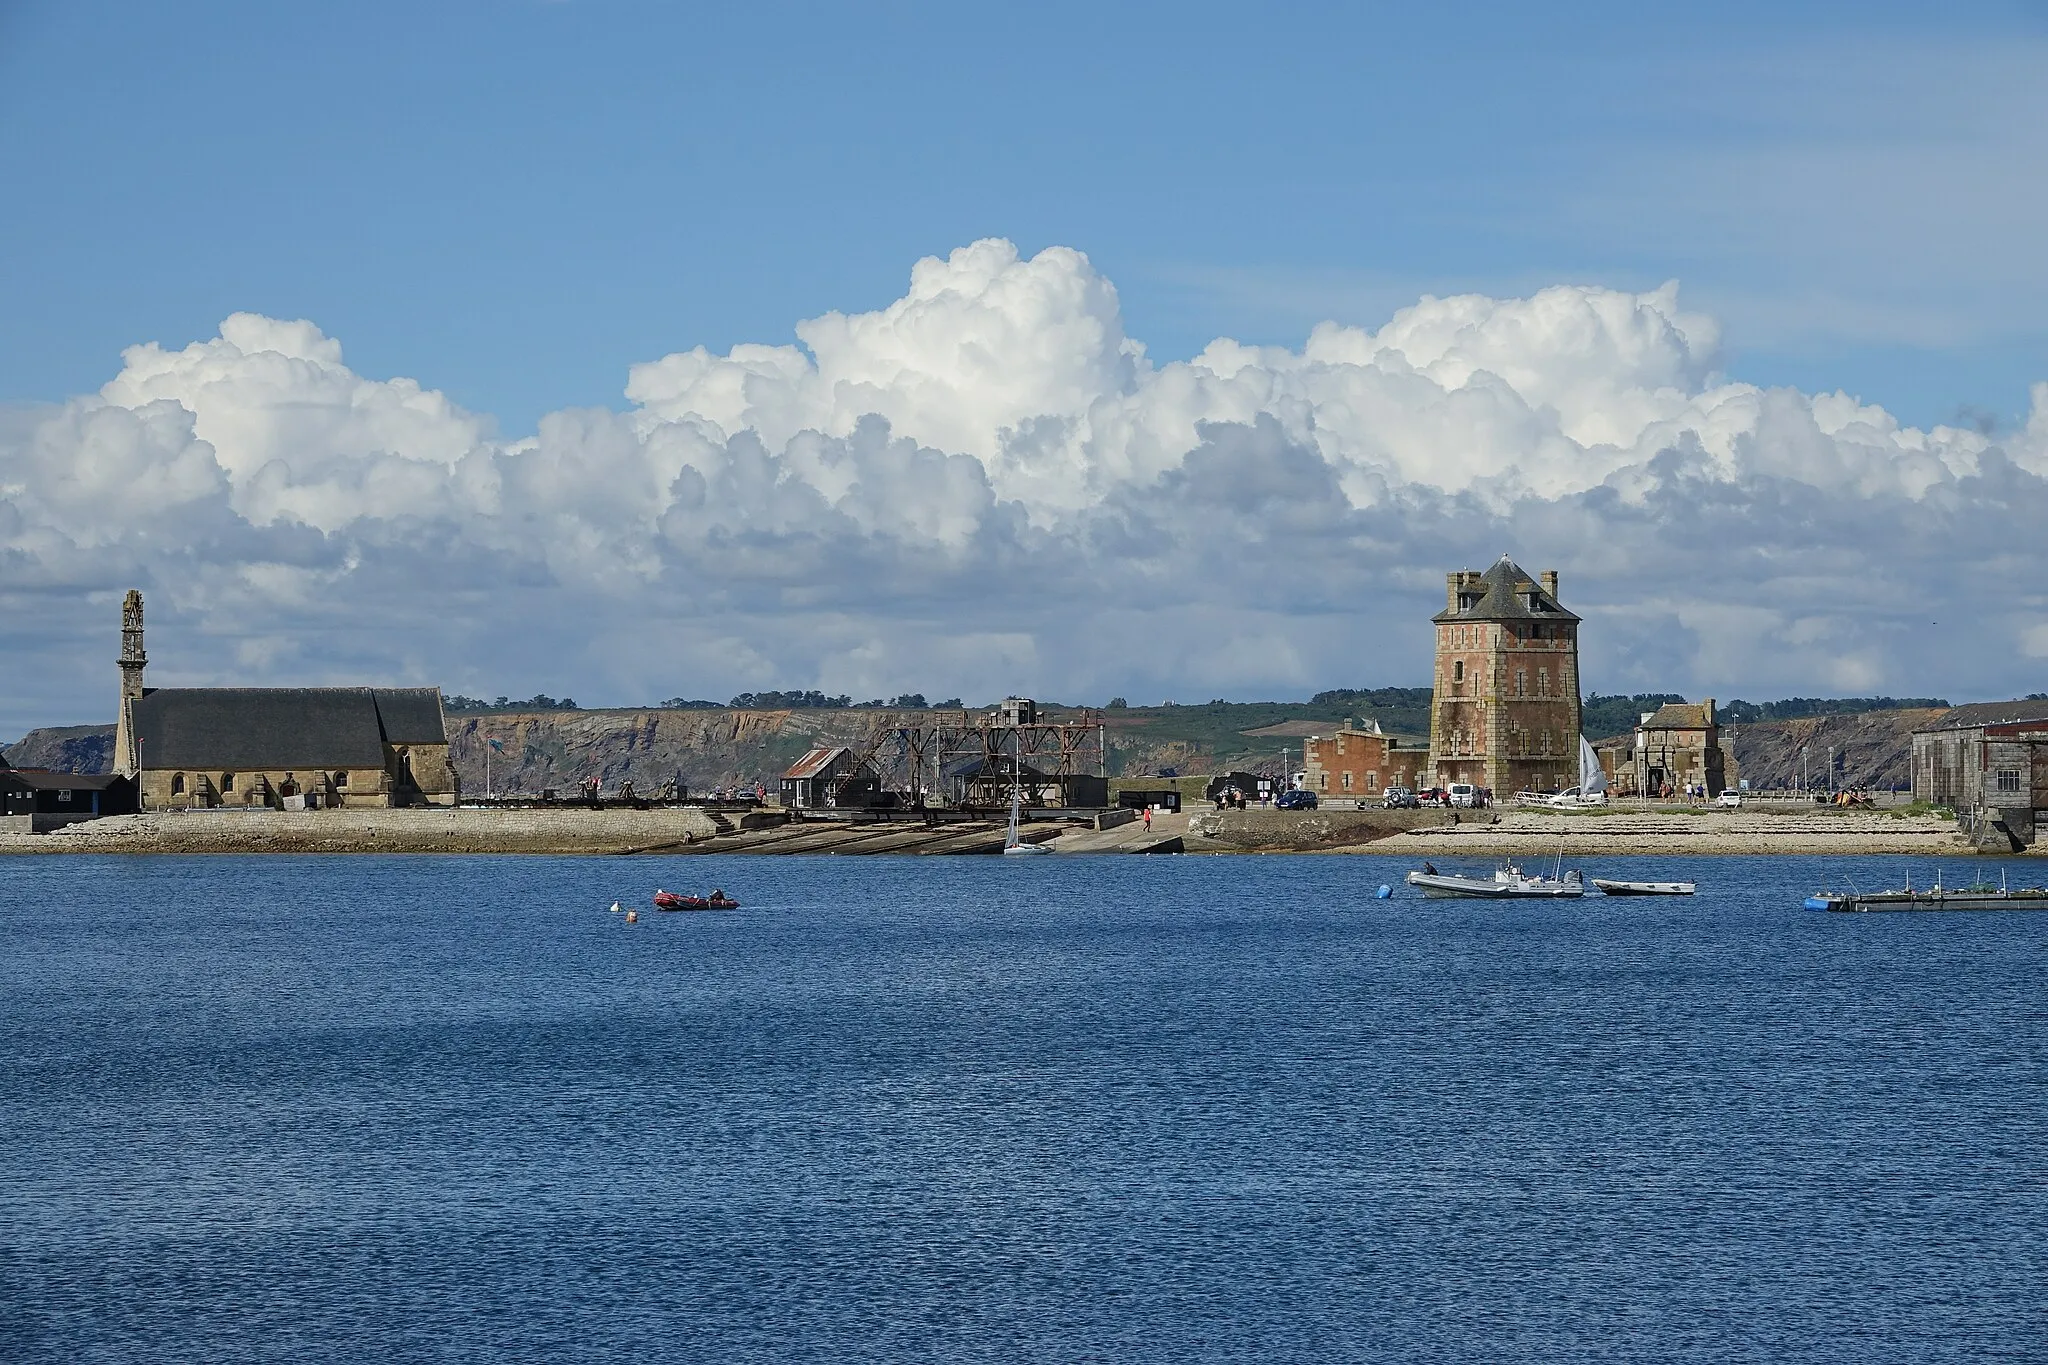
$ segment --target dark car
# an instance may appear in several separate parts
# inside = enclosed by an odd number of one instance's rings
[[[1420,804],[1414,791],[1401,787],[1390,787],[1385,791],[1383,803],[1384,809],[1416,809]]]
[[[1318,797],[1314,792],[1302,789],[1294,789],[1282,793],[1275,801],[1276,808],[1284,810],[1313,809],[1318,808]]]

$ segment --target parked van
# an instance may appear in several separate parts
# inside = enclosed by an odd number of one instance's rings
[[[1471,808],[1477,806],[1477,789],[1473,784],[1451,783],[1448,787],[1448,804],[1453,807]]]

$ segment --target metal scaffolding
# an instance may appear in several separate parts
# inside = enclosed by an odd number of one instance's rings
[[[915,723],[885,723],[860,742],[848,746],[857,761],[852,769],[878,774],[888,804],[918,808],[937,806],[989,808],[1009,805],[1014,782],[1024,805],[1037,808],[1075,805],[1076,779],[1107,778],[1106,728],[1101,713],[1087,708],[1060,720],[1040,719],[1036,705],[1007,703],[1000,711],[978,715],[965,711],[930,716]]]

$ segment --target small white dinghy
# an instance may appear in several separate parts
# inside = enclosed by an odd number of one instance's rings
[[[1649,896],[1694,895],[1696,890],[1695,883],[1687,881],[1628,881],[1594,878],[1591,883],[1604,894],[1610,896]]]

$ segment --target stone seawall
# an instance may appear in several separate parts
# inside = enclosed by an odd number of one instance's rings
[[[1952,819],[1818,808],[1808,811],[1766,812],[1737,811],[1633,812],[1575,815],[1502,812],[1499,824],[1478,820],[1421,828],[1380,840],[1354,851],[1435,858],[1564,855],[1568,857],[1608,854],[1894,854],[1968,856],[1972,851]]]
[[[692,808],[637,810],[564,807],[544,810],[349,809],[302,812],[227,809],[109,817],[41,835],[0,835],[0,853],[614,853],[709,840],[720,830],[704,812]]]
[[[154,812],[85,822],[52,833],[0,832],[0,853],[526,853],[567,854],[668,853],[986,853],[1000,849],[1003,822],[865,824],[818,820],[753,829],[723,829],[700,809],[526,809]],[[1100,831],[1081,822],[1033,826],[1026,837],[1074,854],[1154,851],[1175,840],[1189,853],[1363,853],[1434,859],[1652,854],[1904,854],[1969,857],[1973,850],[1950,819],[1815,808],[1786,811],[1616,812],[1572,815],[1487,811],[1451,824],[1447,812],[1286,812],[1266,810],[1156,816],[1150,831],[1132,822]]]

